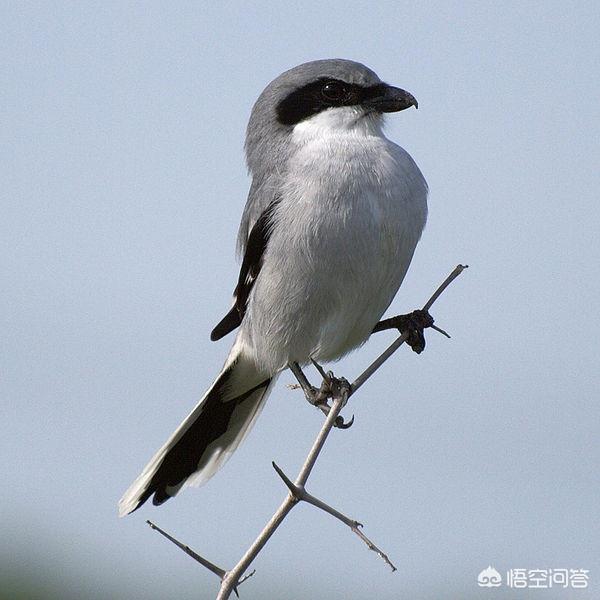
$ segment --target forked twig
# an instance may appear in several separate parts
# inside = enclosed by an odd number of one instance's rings
[[[359,529],[363,527],[363,524],[355,520],[348,517],[334,508],[307,492],[304,486],[298,486],[290,480],[274,461],[272,465],[297,501],[304,501],[316,507],[333,516],[345,524],[364,541],[368,548],[377,553],[390,567],[393,572],[397,570],[386,554],[381,550]]]
[[[356,534],[394,570],[397,570],[386,554],[373,544],[369,538],[360,530],[362,524],[348,517],[306,491],[305,485],[327,438],[333,427],[340,412],[348,400],[406,340],[408,334],[401,334],[351,385],[344,380],[335,379],[331,395],[332,399],[326,418],[296,479],[293,483],[273,461],[273,467],[288,488],[288,495],[252,544],[234,567],[227,572],[196,553],[187,546],[148,521],[148,524],[221,579],[221,584],[217,600],[227,600],[233,591],[237,596],[237,587],[255,572],[243,576],[247,569],[294,506],[300,502],[304,501],[328,513],[344,523]],[[452,281],[462,273],[466,266],[458,265],[434,293],[422,309],[427,312]],[[310,384],[306,381],[299,381],[303,388]],[[444,331],[434,328],[447,336]]]

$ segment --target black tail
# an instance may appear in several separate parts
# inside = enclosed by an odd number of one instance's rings
[[[251,361],[239,356],[228,360],[222,372],[200,402],[153,458],[119,501],[119,515],[123,516],[137,509],[153,495],[153,504],[159,505],[175,495],[185,483],[202,483],[208,480],[226,461],[243,439],[258,415],[266,398],[272,379],[259,372]]]

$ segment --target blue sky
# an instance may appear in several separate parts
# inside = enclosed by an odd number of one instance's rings
[[[309,489],[359,520],[400,568],[394,575],[338,523],[308,507],[297,508],[256,562],[257,574],[242,590],[244,598],[510,598],[510,590],[480,590],[474,581],[482,568],[590,568],[590,587],[574,597],[596,598],[600,588],[598,346],[598,193],[600,181],[598,79],[600,10],[596,3],[342,2],[306,2],[296,6],[267,3],[57,3],[7,2],[0,8],[3,214],[0,224],[2,289],[2,451],[5,488],[0,516],[2,578],[7,582],[23,569],[41,582],[40,598],[49,598],[57,580],[64,589],[57,597],[211,599],[218,582],[143,525],[148,517],[224,567],[234,563],[282,499],[285,491],[269,464],[274,459],[289,473],[296,472],[319,426],[321,416],[285,385],[293,380],[284,374],[251,435],[222,472],[204,488],[188,490],[159,509],[148,507],[125,519],[116,518],[116,501],[143,465],[200,397],[225,359],[230,339],[211,344],[207,335],[228,307],[236,278],[235,237],[249,182],[243,159],[244,131],[251,107],[263,87],[283,70],[307,60],[332,57],[357,59],[418,98],[420,108],[389,117],[387,134],[413,154],[430,185],[430,219],[405,283],[388,314],[416,309],[458,261],[471,266],[436,305],[433,316],[454,338],[429,334],[427,351],[419,357],[402,348],[350,403],[356,425],[332,437],[312,477]],[[382,333],[361,350],[334,366],[338,374],[353,378],[393,337]],[[536,592],[543,600],[568,597],[557,589]]]

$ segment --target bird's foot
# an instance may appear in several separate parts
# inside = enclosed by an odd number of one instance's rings
[[[434,326],[434,320],[428,311],[420,310],[416,310],[412,312],[404,315],[399,315],[379,322],[373,330],[373,333],[380,331],[391,329],[397,329],[401,334],[408,333],[406,343],[411,347],[413,351],[419,354],[424,350],[426,344],[424,334],[424,329]]]
[[[351,391],[350,383],[344,378],[339,378],[335,377],[332,371],[325,371],[315,360],[311,359],[311,361],[322,377],[322,384],[313,397],[313,404],[319,408],[327,415],[331,409],[329,399],[340,398],[345,398],[344,406]],[[354,421],[354,415],[347,423],[340,414],[334,422],[334,426],[338,428],[345,429],[351,427]],[[344,390],[347,393],[343,394]]]
[[[325,414],[329,414],[331,407],[329,400],[334,398],[343,397],[347,398],[350,393],[350,383],[344,378],[336,378],[331,371],[325,372],[323,368],[317,363],[311,359],[314,365],[317,369],[322,377],[322,385],[318,388],[311,385],[298,363],[294,363],[290,364],[290,368],[298,381],[304,393],[306,400],[312,405],[318,408]],[[338,428],[345,429],[349,428],[354,422],[354,415],[347,423],[340,414],[334,422],[334,426]],[[346,394],[341,394],[345,390]]]

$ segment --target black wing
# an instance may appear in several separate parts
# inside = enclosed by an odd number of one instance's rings
[[[234,293],[235,302],[232,308],[227,314],[216,326],[211,333],[210,340],[215,341],[220,339],[235,329],[239,327],[245,314],[249,295],[262,266],[263,258],[273,226],[273,216],[279,200],[275,199],[262,213],[255,223],[248,238],[237,284]]]

